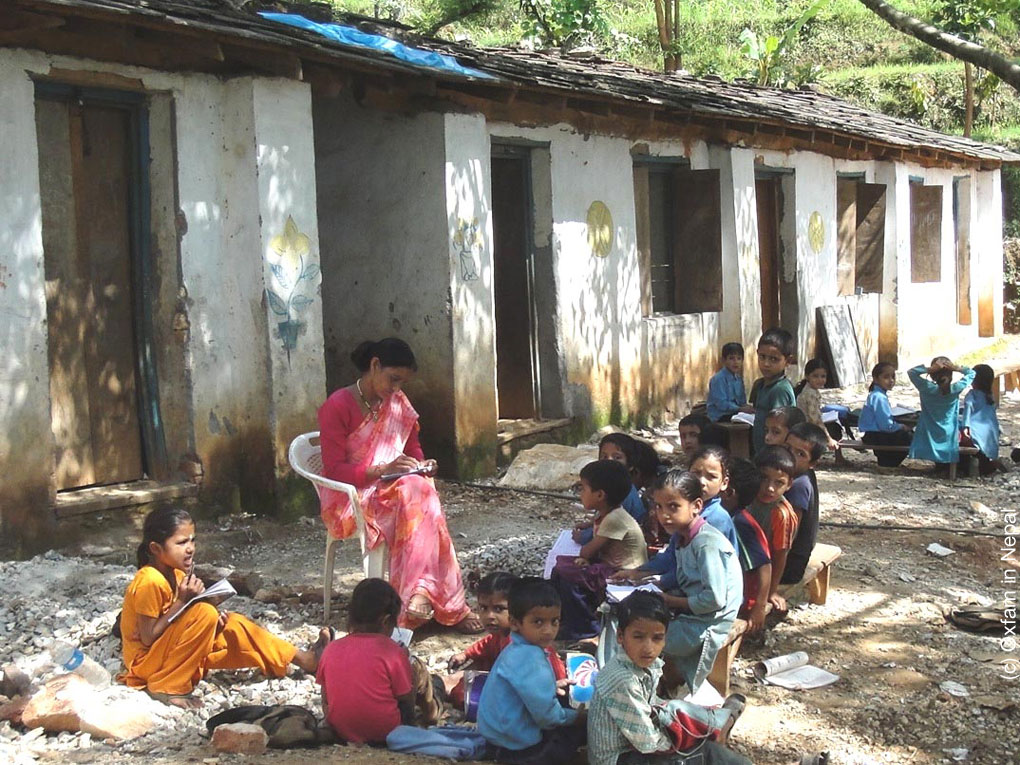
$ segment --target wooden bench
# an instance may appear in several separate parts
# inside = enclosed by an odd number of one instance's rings
[[[727,433],[728,443],[728,450],[732,456],[746,459],[750,459],[750,442],[752,427],[746,423],[740,421],[715,422],[714,424],[720,427]]]
[[[858,440],[842,440],[838,442],[839,449],[850,449],[858,451],[887,452],[894,452],[906,454],[909,450],[909,446],[868,444]],[[979,452],[978,448],[961,446],[959,452],[961,458],[965,458],[965,472],[970,477],[975,476],[977,470],[975,457]],[[958,463],[949,463],[949,477],[951,481],[956,479]]]
[[[993,383],[993,394],[996,404],[998,404],[1002,393],[1007,393],[1016,390],[1020,387],[1020,365],[1015,365],[995,369],[995,379]]]
[[[817,542],[814,548],[800,583],[780,586],[780,593],[786,598],[802,589],[806,590],[809,602],[814,605],[824,605],[827,599],[832,565],[843,554],[840,547]],[[723,647],[719,650],[708,680],[724,698],[729,694],[730,677],[733,661],[739,651],[743,639],[749,627],[748,620],[738,618],[734,623]],[[771,612],[771,606],[767,606],[767,612]]]

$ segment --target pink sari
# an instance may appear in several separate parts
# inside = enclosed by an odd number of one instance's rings
[[[367,549],[374,549],[383,539],[390,549],[390,583],[399,594],[403,605],[398,623],[406,627],[418,626],[421,622],[406,614],[407,605],[416,593],[426,596],[434,609],[436,621],[447,626],[460,622],[470,611],[466,603],[460,568],[433,480],[418,474],[386,482],[377,480],[359,490],[359,499],[365,519]],[[398,391],[383,402],[377,420],[368,415],[346,438],[348,463],[364,467],[388,463],[402,454],[409,437],[417,426],[418,415],[404,394]],[[323,488],[320,492],[322,520],[336,537],[345,538],[356,533],[356,523],[347,495]]]

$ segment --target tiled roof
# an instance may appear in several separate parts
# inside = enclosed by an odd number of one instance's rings
[[[507,48],[478,48],[421,36],[404,26],[348,15],[340,22],[397,39],[409,45],[454,56],[462,63],[495,76],[496,80],[484,80],[491,87],[515,87],[652,107],[667,112],[699,115],[714,119],[757,122],[843,135],[907,151],[920,149],[993,162],[1020,163],[1020,155],[1001,147],[933,131],[902,119],[875,112],[813,90],[788,90],[679,74],[665,74],[595,57],[585,58]],[[380,51],[345,45],[325,38],[313,32],[275,23],[242,8],[243,0],[22,0],[27,6],[75,8],[115,15],[132,15],[152,21],[256,41],[307,52],[430,76],[453,84],[466,78],[428,70],[395,60]]]

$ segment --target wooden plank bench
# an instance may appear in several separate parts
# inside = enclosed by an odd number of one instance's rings
[[[732,456],[746,459],[750,459],[750,442],[752,427],[746,423],[738,421],[737,422],[728,421],[713,423],[725,431],[728,438],[728,450]]]
[[[781,585],[780,592],[785,598],[803,588],[806,592],[810,603],[814,605],[824,605],[827,599],[832,565],[841,557],[842,551],[838,546],[816,543],[801,580],[798,584]],[[714,665],[707,679],[724,698],[729,694],[730,677],[733,661],[739,651],[743,638],[750,626],[747,620],[738,618],[731,629],[726,642],[717,655]],[[771,605],[766,608],[771,613]]]
[[[838,442],[839,449],[850,449],[858,451],[885,452],[894,452],[906,454],[909,450],[909,446],[868,444],[858,440],[842,440]],[[965,472],[970,477],[975,476],[977,469],[975,457],[979,452],[979,448],[960,446],[959,451],[961,458],[965,458]],[[956,479],[958,463],[949,463],[949,477],[951,481]]]

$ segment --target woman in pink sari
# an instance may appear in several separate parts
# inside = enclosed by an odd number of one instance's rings
[[[414,628],[432,619],[471,634],[483,631],[483,624],[467,605],[461,573],[432,476],[437,472],[436,460],[425,460],[418,436],[418,415],[401,389],[418,368],[412,350],[404,341],[392,337],[377,342],[365,341],[350,355],[361,375],[353,384],[334,392],[318,411],[324,476],[356,486],[365,519],[367,548],[372,549],[384,540],[390,551],[390,583],[400,595],[403,605],[399,619],[401,626]],[[356,533],[355,519],[345,495],[324,489],[321,494],[322,520],[333,534],[342,539]],[[383,481],[382,476],[411,471],[422,472]]]

